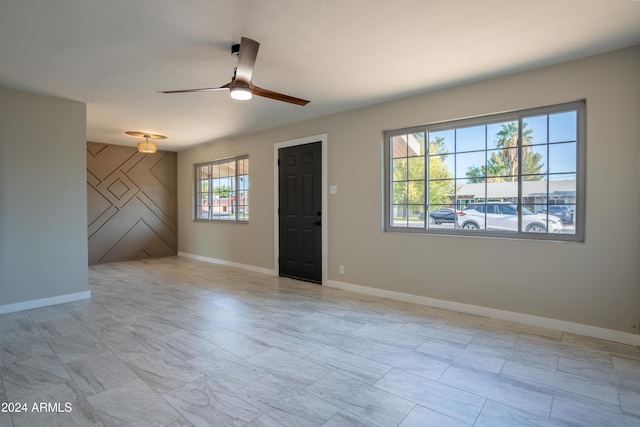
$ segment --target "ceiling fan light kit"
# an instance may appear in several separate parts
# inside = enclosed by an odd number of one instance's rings
[[[252,98],[253,94],[250,86],[243,82],[236,80],[229,86],[230,94],[231,98],[238,100],[249,100]]]
[[[163,135],[147,133],[135,131],[127,131],[126,134],[131,136],[138,137],[144,137],[146,140],[138,142],[137,149],[139,153],[146,154],[151,154],[156,153],[157,149],[157,145],[153,141],[149,141],[149,138],[154,139],[166,139],[166,136]]]
[[[258,51],[260,44],[256,41],[242,36],[241,43],[232,45],[231,50],[231,54],[238,57],[237,64],[232,81],[220,87],[192,89],[187,89],[167,91],[159,91],[162,93],[177,93],[200,92],[223,90],[229,90],[231,98],[239,100],[249,100],[254,95],[292,104],[303,106],[309,103],[310,101],[271,91],[255,86],[252,82],[252,76]]]

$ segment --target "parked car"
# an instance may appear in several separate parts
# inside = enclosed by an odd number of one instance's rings
[[[573,223],[573,213],[568,206],[564,205],[550,205],[548,208],[548,213],[559,218],[564,223],[569,224]],[[542,211],[545,213],[547,211]]]
[[[418,214],[418,219],[423,221],[425,216],[423,211],[420,211]],[[428,222],[429,224],[433,224],[434,222],[433,217],[429,216],[428,218]]]
[[[442,207],[429,212],[429,215],[435,224],[450,223],[454,223],[456,220],[456,210],[452,208]]]
[[[458,212],[457,223],[460,228],[472,230],[482,229],[504,231],[518,231],[518,210],[517,205],[507,202],[490,202],[486,204],[482,203],[474,203],[470,204],[462,211]],[[562,222],[557,216],[542,214],[536,214],[523,207],[522,210],[522,229],[527,232],[547,233],[562,233],[563,229]]]

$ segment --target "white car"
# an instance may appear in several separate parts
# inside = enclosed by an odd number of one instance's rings
[[[470,204],[462,211],[458,211],[457,222],[458,227],[463,229],[474,230],[484,229],[488,230],[509,231],[518,231],[518,210],[517,205],[506,202],[491,202],[487,203],[474,203]],[[535,214],[526,208],[522,207],[522,228],[525,232],[542,233],[563,233],[563,226],[561,221],[557,216],[542,214]]]

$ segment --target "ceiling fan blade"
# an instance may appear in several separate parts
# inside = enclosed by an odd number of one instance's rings
[[[240,80],[247,83],[251,82],[253,72],[260,43],[254,40],[242,36],[241,40],[239,53],[236,72],[235,75],[236,80]]]
[[[228,83],[220,87],[210,88],[188,89],[181,90],[163,91],[159,91],[159,93],[181,93],[200,92],[204,92],[229,89],[230,85],[231,87],[231,82]]]
[[[298,98],[275,92],[268,90],[252,85],[253,95],[260,96],[280,101],[294,104],[298,105],[303,106],[309,103],[310,101]]]

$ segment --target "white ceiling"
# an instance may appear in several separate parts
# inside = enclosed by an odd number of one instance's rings
[[[203,142],[253,132],[397,98],[582,57],[640,43],[640,1],[628,0],[181,0],[0,0],[0,86],[79,101],[87,104],[87,140],[135,146],[137,139],[124,134],[125,130],[165,134],[169,139],[159,142],[159,148],[178,151]],[[229,49],[243,35],[261,42],[252,81],[260,87],[313,101],[304,107],[257,97],[250,101],[233,101],[226,92],[159,94],[163,90],[221,86],[230,81],[236,61]]]

